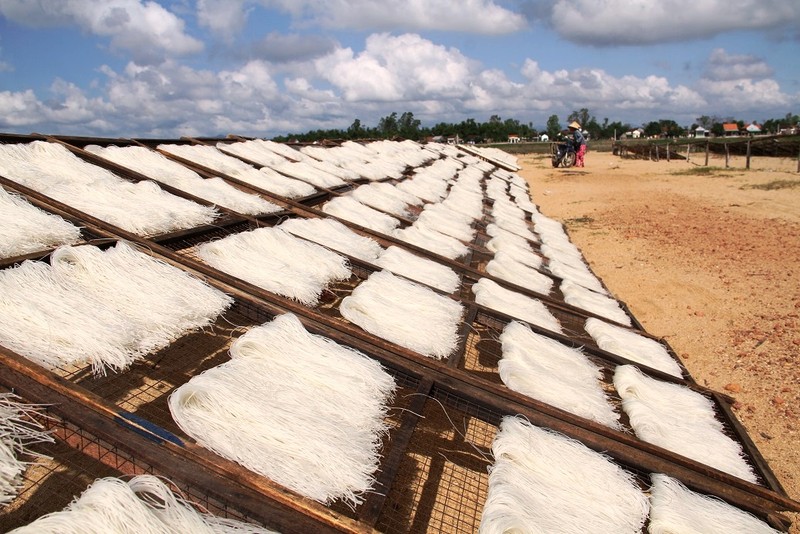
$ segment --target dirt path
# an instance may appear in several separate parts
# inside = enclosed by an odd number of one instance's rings
[[[521,175],[529,181],[533,200],[544,214],[566,223],[572,241],[580,247],[591,267],[617,297],[626,303],[648,332],[666,338],[698,382],[736,397],[735,412],[788,493],[794,500],[800,500],[800,259],[800,180],[796,160],[763,158],[754,160],[750,171],[744,169],[744,161],[733,159],[730,169],[724,169],[724,159],[711,159],[712,173],[699,173],[698,162],[626,160],[609,153],[589,153],[583,169],[552,169],[548,158],[534,155],[520,157]],[[800,532],[796,513],[792,532]]]

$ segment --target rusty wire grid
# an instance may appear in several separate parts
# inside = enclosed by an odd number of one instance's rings
[[[22,477],[22,487],[14,501],[0,510],[0,527],[4,532],[30,523],[43,515],[61,510],[81,494],[97,479],[107,477],[117,477],[127,479],[137,475],[148,474],[159,476],[172,490],[194,504],[196,509],[221,517],[252,523],[258,522],[221,497],[211,494],[208,490],[171,478],[129,452],[124,451],[115,444],[99,438],[90,431],[62,418],[47,410],[38,419],[54,439],[54,443],[39,443],[30,448],[42,457],[28,456],[23,459],[30,462]]]
[[[420,419],[415,428],[409,445],[404,453],[401,465],[376,527],[388,533],[416,532],[434,532],[457,533],[477,531],[488,488],[488,467],[491,463],[491,444],[497,431],[497,424],[485,421],[487,413],[475,405],[454,402],[447,395],[434,393],[426,402]]]

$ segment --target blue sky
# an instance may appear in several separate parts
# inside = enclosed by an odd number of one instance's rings
[[[800,113],[800,0],[415,0],[388,2],[377,0],[0,0],[0,132],[133,137],[217,136],[230,133],[265,137],[320,128],[346,128],[357,118],[370,127],[389,113],[410,111],[427,126],[473,118],[482,123],[494,114],[543,127],[551,114],[564,121],[571,111],[586,108],[602,123],[605,118],[637,125],[653,120],[672,119],[687,127],[701,114],[756,121]]]

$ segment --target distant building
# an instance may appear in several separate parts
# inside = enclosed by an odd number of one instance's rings
[[[738,136],[740,132],[739,133],[739,128],[738,124],[734,123],[725,123],[721,126],[723,126],[723,131],[725,136]]]
[[[519,135],[517,134],[509,134],[508,137],[508,143],[520,143],[521,139]]]
[[[695,129],[694,133],[694,137],[699,138],[708,137],[711,135],[711,131],[706,129],[701,126],[699,126]]]
[[[762,132],[762,127],[756,123],[754,121],[753,123],[749,124],[745,129],[748,134],[750,135],[754,135],[761,134]]]

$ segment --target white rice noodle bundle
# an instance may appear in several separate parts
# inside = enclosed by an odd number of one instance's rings
[[[554,275],[581,285],[586,288],[608,296],[608,293],[600,281],[588,267],[580,261],[575,261],[571,263],[566,263],[559,259],[549,256],[548,268]]]
[[[404,203],[414,206],[420,206],[424,204],[423,200],[416,196],[400,189],[395,185],[380,182],[382,183],[376,183],[368,184],[368,186],[374,190],[382,192],[384,195],[398,199]],[[360,186],[359,189],[367,186]]]
[[[501,234],[487,241],[486,248],[496,254],[502,254],[533,269],[538,269],[542,267],[543,263],[543,258],[534,252],[525,239],[513,234]]]
[[[256,215],[272,213],[280,211],[280,207],[254,194],[247,193],[234,187],[219,177],[205,179],[189,168],[169,159],[159,152],[138,146],[121,147],[117,146],[102,147],[95,145],[88,145],[85,149],[106,159],[154,179],[182,190],[216,204],[243,214]]]
[[[287,198],[299,198],[312,195],[317,191],[313,185],[307,181],[295,179],[279,172],[269,167],[262,167],[259,169],[253,169],[235,176],[235,177],[268,191]]]
[[[0,307],[0,344],[30,360],[49,369],[75,364],[91,364],[96,372],[104,372],[106,367],[121,371],[143,355],[137,346],[137,334],[119,311],[105,307],[81,294],[71,287],[65,287],[56,280],[49,265],[40,262],[26,261],[18,266],[0,271]]]
[[[491,223],[487,227],[487,234],[493,238],[487,244],[487,248],[492,251],[496,252],[500,250],[506,245],[524,249],[528,251],[532,251],[531,245],[531,241],[536,242],[536,236],[530,232],[529,238],[507,231]]]
[[[583,265],[585,262],[582,252],[570,241],[565,237],[554,238],[546,233],[541,233],[541,250],[544,255],[550,258],[559,260],[574,265]]]
[[[372,181],[384,180],[388,178],[398,179],[402,177],[405,168],[405,164],[388,161],[383,161],[377,160],[366,162],[351,160],[343,162],[342,166],[357,173],[363,178]]]
[[[567,237],[563,224],[556,220],[541,214],[538,214],[532,218],[537,232],[547,234],[553,237]]]
[[[299,151],[310,159],[320,161],[341,163],[352,157],[352,153],[349,151],[345,151],[348,155],[347,157],[343,157],[341,149],[336,147],[328,147],[309,145],[300,147]]]
[[[286,161],[287,157],[272,150],[263,143],[258,140],[248,140],[237,142],[219,142],[215,145],[220,151],[226,154],[230,154],[266,166],[272,166]],[[296,161],[298,160],[293,158],[302,158],[304,157],[300,152],[290,149],[293,157],[287,161]]]
[[[337,149],[346,150],[352,154],[359,154],[363,157],[369,157],[370,155],[374,155],[374,151],[368,147],[373,143],[367,143],[349,140],[342,143]]]
[[[322,173],[332,175],[345,182],[350,182],[356,180],[360,177],[356,172],[336,165],[330,162],[317,160],[313,158],[308,158],[304,163],[322,172]]]
[[[261,139],[257,139],[250,141],[256,146],[262,149],[268,150],[282,156],[290,161],[302,161],[306,159],[306,156],[299,151],[285,144]]]
[[[36,418],[44,410],[39,406],[22,403],[20,398],[12,393],[5,392],[0,394],[0,506],[10,504],[24,484],[22,475],[30,463],[21,460],[22,455],[29,455],[35,457],[41,456],[32,451],[31,447],[38,443],[55,441]]]
[[[494,224],[505,230],[523,237],[530,239],[531,232],[528,227],[527,223],[522,219],[502,215],[500,216],[494,216]]]
[[[269,166],[273,171],[287,175],[318,187],[327,188],[332,188],[339,187],[346,184],[343,178],[326,170],[322,170],[319,166],[320,162],[306,162],[308,161],[296,162],[285,161]],[[343,170],[341,174],[346,174],[354,177],[349,179],[354,179],[359,178],[357,174],[352,172],[346,173]]]
[[[280,228],[260,228],[255,230],[231,235],[223,239],[202,244],[196,247],[197,254],[206,263],[224,272],[269,291],[295,300],[307,306],[316,305],[323,290],[329,283],[351,277],[351,270],[345,258],[321,246],[295,237]]]
[[[292,234],[317,243],[331,249],[369,262],[374,263],[384,249],[374,240],[356,233],[351,230],[343,224],[333,219],[319,218],[289,218],[277,227]]]
[[[86,534],[110,534],[168,533],[189,532],[199,534],[274,534],[274,531],[239,521],[199,512],[194,504],[177,495],[160,479],[152,475],[139,475],[127,481],[112,477],[96,479],[81,495],[73,500],[65,509],[45,515],[27,525],[11,531],[15,534],[62,534],[68,532],[78,532]]]
[[[475,238],[476,229],[471,226],[472,221],[467,219],[464,215],[448,208],[441,204],[429,204],[420,214],[417,219],[417,223],[427,226],[439,232],[465,242],[470,242]]]
[[[641,532],[648,513],[648,502],[632,475],[603,455],[594,451],[577,441],[557,433],[534,426],[521,417],[503,417],[499,431],[492,446],[495,462],[490,468],[488,494],[478,531],[482,534],[500,534],[514,532],[538,532],[551,534],[583,532],[625,534],[637,534]]]
[[[429,202],[440,202],[445,198],[447,191],[447,182],[444,180],[429,174],[418,174],[411,178],[404,180],[397,185],[398,189]]]
[[[394,186],[383,183],[372,183],[356,187],[350,194],[354,198],[363,204],[392,215],[403,217],[409,217],[408,204],[386,189],[394,189]]]
[[[478,163],[472,166],[466,167],[458,172],[458,179],[459,183],[465,183],[472,184],[473,191],[481,191],[480,185],[486,173],[492,170],[494,167],[486,162],[480,161]]]
[[[458,326],[464,310],[458,302],[440,295],[425,287],[398,277],[387,271],[380,271],[371,274],[368,279],[360,284],[340,305],[340,312],[344,318],[377,336],[432,358],[439,359],[447,358],[456,348],[458,343]]]
[[[483,195],[480,193],[474,193],[463,190],[459,190],[454,187],[451,190],[446,199],[440,204],[432,204],[442,206],[449,209],[450,211],[459,213],[467,217],[471,223],[471,221],[482,219],[483,213]]]
[[[72,154],[63,145],[40,141],[35,141],[29,144],[0,144],[0,174],[23,185],[135,234],[143,236],[155,235],[212,223],[219,214],[214,208],[201,205],[165,192],[154,183],[149,181],[134,183],[124,180],[107,170],[89,163]]]
[[[378,363],[355,350],[338,344],[327,338],[307,332],[295,315],[285,314],[264,325],[251,329],[232,344],[230,361],[197,375],[173,392],[169,399],[170,411],[177,424],[204,447],[309,498],[327,504],[340,499],[352,506],[359,505],[374,483],[373,473],[378,469],[381,437],[388,431],[384,419],[395,388],[393,380]]]
[[[605,295],[599,294],[568,280],[563,280],[560,285],[560,289],[564,297],[564,301],[569,304],[576,307],[624,325],[631,326],[631,321],[630,317],[621,307],[618,301]]]
[[[79,293],[101,302],[122,312],[130,328],[137,332],[139,350],[148,353],[161,349],[185,334],[209,325],[221,313],[233,303],[230,297],[184,271],[136,250],[124,242],[118,242],[116,246],[105,251],[90,246],[70,247],[60,247],[51,254],[52,273],[63,286],[73,288]]]
[[[492,280],[486,278],[482,278],[472,286],[472,291],[475,296],[475,302],[481,305],[557,333],[563,332],[558,321],[541,301],[504,288]]]
[[[348,146],[342,145],[335,147],[327,148],[316,146],[305,146],[298,149],[307,159],[312,159],[329,163],[337,166],[341,168],[348,162],[352,160],[358,161],[362,163],[374,158],[374,153],[360,144],[356,149],[357,142]],[[356,176],[360,179],[360,174]]]
[[[519,195],[515,196],[515,200],[518,206],[525,211],[530,214],[532,218],[537,215],[539,215],[538,206],[534,203],[533,203],[529,195],[526,193],[523,195]]]
[[[515,260],[511,255],[501,251],[495,254],[494,258],[487,263],[486,268],[486,272],[496,277],[526,288],[531,291],[545,295],[549,294],[554,283],[553,279],[522,263]]]
[[[617,366],[614,376],[614,385],[622,400],[623,410],[628,414],[632,428],[640,439],[753,483],[758,482],[753,469],[744,459],[741,445],[725,434],[723,426],[716,416],[713,402],[701,394],[681,385],[664,382],[645,376],[634,365]]]
[[[495,223],[489,223],[486,227],[486,233],[493,238],[502,235],[511,235],[522,238],[533,243],[538,243],[539,239],[534,233],[529,230],[521,231],[519,229],[516,231],[510,231],[502,227]]]
[[[47,212],[34,206],[17,194],[11,193],[0,187],[0,258],[8,258],[25,254],[47,250],[55,246],[74,243],[81,239],[80,228],[56,215]]]
[[[496,202],[506,200],[508,200],[507,190],[509,185],[504,181],[495,177],[491,177],[486,183],[486,192],[487,196]]]
[[[468,247],[453,237],[444,234],[430,227],[423,223],[415,222],[412,226],[401,229],[395,230],[392,235],[401,240],[450,259],[457,259],[466,255],[469,251]]]
[[[431,164],[425,167],[415,169],[415,178],[422,178],[445,182],[454,178],[458,172],[465,167],[463,163],[453,158],[447,158],[445,159],[438,159]]]
[[[324,204],[322,208],[323,212],[349,221],[364,227],[387,235],[391,235],[394,229],[400,225],[400,221],[393,217],[369,207],[359,202],[354,198],[348,195],[334,198]]]
[[[502,357],[497,366],[502,381],[511,389],[574,414],[613,428],[621,428],[618,414],[614,412],[599,381],[602,373],[580,350],[569,347],[549,338],[533,332],[527,325],[512,320],[504,329],[500,339],[502,346]]]
[[[53,267],[37,262],[25,262],[17,267],[0,272],[1,305],[3,309],[0,315],[0,344],[48,368],[90,363],[96,373],[105,374],[107,367],[119,372],[149,352],[160,349],[186,333],[209,324],[232,303],[230,297],[182,271],[136,251],[121,242],[104,253],[91,246],[58,248],[52,255]]]
[[[585,323],[585,329],[601,349],[680,378],[683,374],[681,367],[662,344],[655,340],[644,336],[625,328],[607,323],[597,318],[589,318]]]
[[[774,529],[758,518],[717,498],[690,491],[679,481],[666,475],[655,473],[651,475],[652,485],[650,498],[651,508],[648,530],[649,534],[695,533],[718,534],[744,533],[751,534],[779,534],[780,531]]]
[[[463,224],[470,225],[475,221],[482,218],[482,197],[478,194],[472,193],[457,189],[457,186],[454,186],[444,201],[437,204],[428,204],[422,212],[434,212],[446,217],[450,217]],[[477,199],[479,208],[476,216],[468,213],[464,210],[457,209],[462,204],[468,204],[467,198]]]
[[[460,279],[457,273],[448,267],[426,258],[421,257],[397,246],[391,246],[382,252],[375,263],[379,266],[393,273],[433,287],[451,294],[459,287]]]
[[[501,198],[496,200],[492,207],[492,213],[493,217],[498,218],[510,219],[515,221],[526,222],[526,213],[513,202],[506,197]]]
[[[226,175],[243,181],[249,184],[288,198],[304,197],[313,194],[316,190],[310,184],[287,177],[274,171],[268,167],[257,169],[251,165],[235,157],[227,155],[215,147],[204,145],[172,144],[162,144],[157,147],[164,151],[189,160]]]

